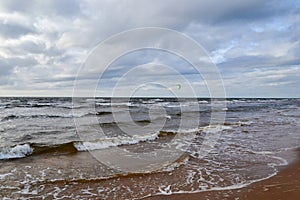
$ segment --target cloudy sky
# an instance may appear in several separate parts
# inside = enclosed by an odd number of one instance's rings
[[[75,78],[80,86],[80,92],[82,96],[93,94],[104,96],[109,96],[118,84],[119,92],[133,87],[137,94],[169,95],[172,90],[180,90],[183,96],[189,95],[187,87],[191,84],[198,96],[209,96],[207,86],[202,74],[198,73],[189,62],[177,55],[157,49],[140,49],[117,58],[103,71],[86,70],[77,74],[81,66],[85,65],[93,51],[99,43],[116,34],[130,29],[146,27],[160,27],[174,30],[184,34],[197,42],[203,49],[217,68],[223,80],[226,93],[228,97],[300,97],[300,0],[212,0],[208,1],[204,0],[130,0],[126,1],[118,0],[50,0],[36,1],[9,0],[0,2],[0,96],[71,96],[73,91]],[[109,53],[130,41],[113,42],[104,54]],[[142,38],[137,38],[138,41],[148,40],[149,35],[145,34]],[[88,64],[97,68],[98,61]],[[177,45],[175,39],[171,45]],[[98,86],[94,85],[96,79]]]

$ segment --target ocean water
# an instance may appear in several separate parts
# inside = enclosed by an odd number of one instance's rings
[[[300,99],[218,99],[226,105],[227,109],[213,110],[210,99],[135,98],[129,100],[104,98],[78,98],[74,101],[70,98],[0,98],[0,198],[17,199],[58,198],[79,199],[138,199],[159,194],[186,193],[244,187],[249,184],[276,175],[279,166],[283,166],[292,161],[290,151],[300,146]],[[212,126],[212,112],[226,113],[225,121],[222,125]],[[207,155],[202,153],[205,139],[211,135],[217,136]],[[133,155],[139,157],[137,163]],[[119,151],[127,154],[117,155]]]

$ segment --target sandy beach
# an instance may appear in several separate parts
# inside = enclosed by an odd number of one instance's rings
[[[298,200],[300,196],[300,150],[298,147],[297,152],[298,156],[296,160],[288,166],[281,168],[278,174],[268,179],[258,182],[252,184],[244,188],[231,190],[226,190],[205,192],[190,194],[177,194],[166,196],[158,196],[146,198],[148,200],[178,200],[187,199],[191,200],[208,199],[220,200],[223,199],[232,199],[253,200],[262,199],[269,200],[269,199],[276,200]]]

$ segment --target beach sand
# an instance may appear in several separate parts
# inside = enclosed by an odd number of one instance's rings
[[[300,199],[300,148],[296,151],[291,151],[290,157],[293,161],[291,164],[278,168],[279,172],[278,174],[268,179],[254,183],[244,188],[228,190],[211,191],[189,194],[183,194],[161,195],[143,198],[149,200],[199,200],[203,199],[208,200],[234,199],[247,200],[280,200],[296,200]],[[111,185],[117,185],[121,186],[120,190],[127,187],[131,189],[134,194],[140,194],[139,187],[133,187],[133,183],[144,185],[151,184],[151,180],[154,181],[157,174],[150,174],[152,175],[132,176],[126,176],[115,179],[99,180],[84,180],[72,182],[66,181],[42,182],[46,189],[40,195],[45,195],[50,199],[54,197],[57,188],[65,188],[58,193],[57,197],[72,197],[77,196],[81,198],[92,199],[103,199],[101,195],[97,195],[100,188],[111,188]],[[34,168],[41,166],[44,170],[47,166],[51,166],[55,169],[61,169],[70,167],[75,165],[81,169],[90,169],[90,166],[98,166],[97,161],[87,152],[82,152],[71,156],[67,156],[63,155],[49,158],[45,157],[37,159],[39,163],[36,163]],[[23,197],[32,197],[39,200],[39,196],[27,194],[22,195],[17,193],[12,196],[16,199]],[[127,194],[124,190],[124,197],[117,198],[118,199],[129,199],[136,195]],[[30,157],[21,161],[24,165],[36,159],[32,160],[35,157]],[[7,195],[12,194],[13,191],[9,190],[2,193]],[[116,198],[111,196],[112,195],[108,195],[107,199],[116,199]],[[32,188],[40,188],[39,183]],[[17,164],[20,160],[11,161],[11,162]],[[98,173],[101,168],[95,168]],[[89,193],[85,194],[85,193],[88,189]],[[24,163],[25,160],[29,161]],[[90,194],[96,194],[91,196]]]
[[[286,167],[282,167],[277,175],[265,180],[258,182],[252,184],[244,188],[238,189],[228,190],[212,191],[190,194],[175,194],[167,196],[163,196],[163,195],[145,198],[148,200],[183,200],[187,199],[192,200],[208,199],[213,200],[225,199],[256,200],[299,200],[300,198],[300,149],[296,149],[298,155],[295,161]]]
[[[208,200],[234,199],[247,200],[280,200],[296,200],[300,199],[300,148],[296,151],[290,151],[290,159],[294,161],[292,163],[286,166],[282,166],[278,168],[279,172],[278,174],[268,179],[254,183],[244,188],[227,190],[211,191],[189,194],[183,194],[161,195],[143,198],[149,200],[199,200],[203,199]],[[45,189],[40,194],[48,197],[49,199],[54,198],[57,188],[62,188],[57,194],[57,197],[77,197],[89,199],[116,199],[113,194],[118,195],[123,191],[125,196],[116,198],[119,199],[129,199],[137,195],[132,194],[140,194],[141,192],[139,187],[133,187],[133,184],[145,185],[150,184],[155,184],[153,180],[167,174],[150,174],[152,175],[132,176],[126,176],[117,178],[100,180],[61,181],[47,182],[42,182],[32,186],[32,189],[41,187],[41,183]],[[39,168],[46,169],[48,165],[54,168],[48,172],[47,176],[51,176],[51,173],[56,173],[59,169],[62,171],[67,168],[73,168],[70,166],[77,166],[79,170],[80,168],[82,173],[93,173],[87,169],[95,168],[95,173],[101,173],[102,168],[96,167],[100,164],[87,152],[83,152],[71,155],[62,155],[54,157],[36,156],[29,157],[22,160],[9,161],[13,164],[28,165],[30,162],[35,163],[33,168],[34,172],[39,173]],[[113,185],[123,186],[121,187],[119,192],[114,192],[107,196],[107,198],[102,198],[103,196],[97,194],[100,188],[111,188]],[[12,197],[16,199],[23,197],[32,197],[35,199],[39,199],[40,195],[22,194],[15,193]],[[10,196],[9,194],[16,191],[10,189],[6,191],[2,191],[3,195]],[[131,195],[122,189],[127,188],[131,188],[132,192]],[[104,192],[103,194],[105,197],[108,193]],[[74,170],[70,169],[73,174]],[[83,193],[87,191],[90,193]],[[86,168],[87,172],[84,171]]]

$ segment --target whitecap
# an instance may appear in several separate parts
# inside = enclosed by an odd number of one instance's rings
[[[137,144],[141,142],[149,141],[154,140],[158,138],[159,133],[153,133],[155,134],[143,135],[145,136],[134,135],[131,137],[117,137],[103,138],[98,140],[92,141],[75,142],[74,145],[75,148],[79,151],[96,150],[105,149],[110,147],[114,147],[124,145],[128,145]]]
[[[22,145],[17,145],[13,147],[5,147],[1,149],[0,150],[0,160],[7,159],[19,158],[26,157],[28,155],[32,154],[33,150],[30,146],[29,144],[24,144]]]

